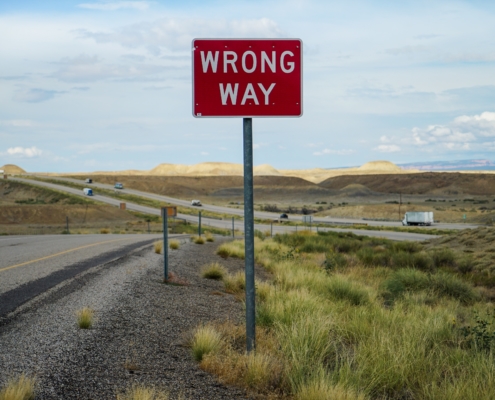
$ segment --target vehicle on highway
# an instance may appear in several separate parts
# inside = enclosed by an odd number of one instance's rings
[[[192,200],[191,203],[192,206],[200,206],[198,207],[202,206],[202,202],[201,204],[200,200]]]
[[[403,219],[402,224],[404,226],[414,225],[429,226],[434,222],[433,213],[434,212],[406,212]]]
[[[93,196],[93,192],[91,188],[84,188],[83,191],[85,195],[89,196]]]
[[[117,182],[116,184],[115,182],[114,188],[118,189],[122,189],[124,188],[122,183]]]
[[[281,213],[283,214],[280,214],[279,218],[282,219],[287,219],[289,218],[287,214],[285,213]]]
[[[85,181],[85,183],[90,184],[92,183],[92,179],[90,178],[86,178]]]

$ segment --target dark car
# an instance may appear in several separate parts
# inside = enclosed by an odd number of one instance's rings
[[[282,219],[287,219],[289,218],[287,214],[286,213],[282,213],[279,218]]]

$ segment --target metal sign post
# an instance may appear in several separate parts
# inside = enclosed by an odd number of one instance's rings
[[[177,217],[177,209],[176,205],[171,207],[161,207],[161,211],[163,222],[163,231],[164,265],[164,282],[167,283],[169,278],[168,269],[168,253],[169,249],[168,240],[168,217]]]
[[[201,237],[201,211],[199,211],[198,222],[198,236]]]
[[[244,118],[243,123],[244,168],[244,197],[245,241],[245,279],[246,301],[246,321],[247,351],[249,352],[255,349],[255,289],[254,266],[254,217],[253,194],[253,150],[252,127],[252,118]]]
[[[232,235],[233,239],[235,236],[235,232],[234,227],[235,229],[234,222],[234,217],[232,217]]]
[[[164,264],[164,282],[167,283],[168,281],[168,212],[167,208],[162,209],[163,225],[163,232]]]

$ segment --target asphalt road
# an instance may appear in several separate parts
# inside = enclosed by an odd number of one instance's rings
[[[50,176],[49,178],[76,183],[82,185],[93,188],[100,188],[139,196],[151,199],[191,208],[196,209],[200,209],[221,214],[229,214],[244,217],[244,210],[241,208],[236,208],[219,206],[204,204],[200,208],[191,205],[191,201],[179,199],[171,197],[126,188],[122,189],[116,189],[111,185],[95,182],[91,184],[85,184],[84,180],[79,180],[63,177],[54,177]],[[378,221],[359,219],[328,217],[314,217],[313,220],[316,223],[352,225],[355,224],[366,224],[370,226],[397,227],[403,227],[400,221]],[[478,225],[454,223],[437,223],[430,227],[420,227],[423,229],[474,229]],[[276,213],[256,211],[254,213],[255,218],[266,219],[278,219],[281,213]],[[291,220],[298,221],[302,221],[302,216],[298,215],[290,215]]]
[[[133,250],[156,241],[162,235],[113,235],[47,235],[6,237],[0,238],[0,303],[0,319],[27,301],[64,281],[73,277],[91,268],[121,257]]]

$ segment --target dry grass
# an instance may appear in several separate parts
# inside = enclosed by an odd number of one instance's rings
[[[154,251],[156,254],[160,254],[162,253],[163,245],[163,241],[158,241],[154,243]]]
[[[222,345],[222,339],[220,333],[213,327],[209,325],[205,325],[197,328],[194,334],[191,345],[192,352],[194,357],[196,361],[202,361],[205,356],[209,354],[215,353],[219,351]]]
[[[110,233],[110,229],[106,228],[101,228],[100,230],[100,234],[108,234]]]
[[[77,314],[77,321],[79,328],[84,329],[90,329],[93,324],[94,311],[91,308],[85,307],[84,308],[78,311]]]
[[[171,240],[169,243],[170,250],[171,249],[175,250],[179,249],[180,245],[180,242],[176,240]]]
[[[12,379],[8,381],[5,387],[0,390],[0,400],[35,400],[35,393],[36,379],[27,377],[26,375],[22,374],[18,378]]]
[[[214,240],[215,240],[213,235],[211,233],[207,232],[206,234],[205,232],[206,241],[209,242],[214,242]]]
[[[248,355],[245,351],[245,345],[246,339],[244,326],[236,325],[229,322],[214,326],[216,331],[220,333],[224,341],[221,351],[211,353],[203,357],[200,366],[205,370],[218,376],[223,383],[244,387],[262,393],[279,392],[277,388],[280,387],[283,373],[283,365],[277,355],[276,343],[273,336],[266,329],[260,328],[256,331],[257,351]]]
[[[226,291],[233,294],[238,294],[242,295],[244,291],[245,287],[245,275],[243,271],[239,271],[233,275],[229,274],[225,275],[223,279]]]
[[[225,268],[221,264],[217,263],[212,263],[205,266],[201,269],[201,276],[204,278],[216,280],[222,280],[226,274],[227,272]]]
[[[141,386],[134,386],[129,389],[123,394],[117,395],[117,400],[169,400],[169,394],[158,390],[154,388],[148,388]]]
[[[244,242],[240,240],[237,240],[232,242],[224,243],[217,248],[217,254],[224,258],[230,257],[245,259]]]
[[[202,236],[194,236],[190,238],[192,239],[191,240],[196,244],[204,244],[205,242],[205,238]]]

